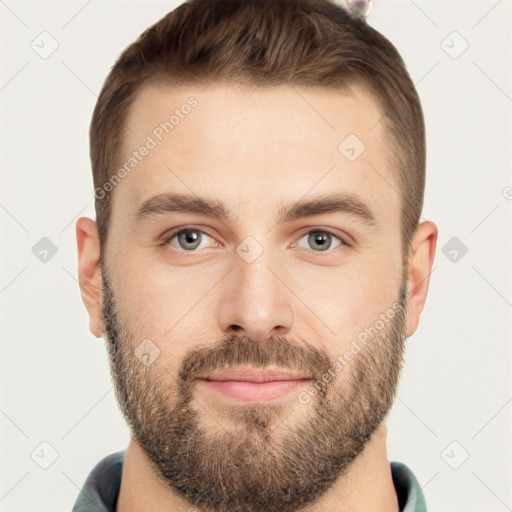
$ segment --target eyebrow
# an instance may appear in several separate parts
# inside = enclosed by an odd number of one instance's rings
[[[367,204],[355,194],[335,193],[329,193],[309,199],[302,199],[296,202],[285,203],[279,208],[276,223],[284,223],[307,217],[325,214],[339,213],[351,215],[369,226],[377,227],[377,223],[375,215]],[[156,195],[143,202],[134,217],[138,223],[147,218],[163,215],[173,212],[184,213],[194,213],[214,218],[223,221],[233,222],[235,218],[234,212],[229,211],[221,201],[214,199],[188,194],[168,192]]]

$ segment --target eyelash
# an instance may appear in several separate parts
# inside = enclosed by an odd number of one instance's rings
[[[213,239],[215,238],[199,228],[192,227],[181,227],[174,230],[163,239],[159,244],[159,245],[165,249],[172,250],[178,253],[183,254],[183,253],[198,254],[201,250],[194,250],[188,251],[175,249],[170,246],[171,240],[182,232],[189,231],[197,231]],[[347,243],[346,241],[334,233],[327,229],[315,228],[301,235],[298,240],[300,240],[305,236],[315,232],[317,232],[329,235],[339,240],[340,244],[338,247],[324,251],[311,251],[319,255],[326,254],[332,254],[338,250],[343,246],[347,247],[351,247],[351,244]],[[294,242],[291,247],[296,247],[298,242]]]

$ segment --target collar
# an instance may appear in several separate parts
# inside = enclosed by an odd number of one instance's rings
[[[92,510],[96,512],[115,512],[116,505],[119,493],[121,482],[122,471],[126,449],[107,455],[96,464],[88,476],[71,512],[88,512]],[[419,483],[412,471],[404,464],[393,460],[390,464],[393,482],[398,498],[400,512],[427,512],[425,499]]]

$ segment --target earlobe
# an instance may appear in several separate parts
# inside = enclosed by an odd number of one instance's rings
[[[81,296],[89,315],[89,330],[95,337],[99,338],[103,336],[102,319],[101,295],[102,289],[102,283],[100,261],[100,249],[99,236],[96,224],[92,219],[86,217],[82,217],[77,220],[76,227],[76,232],[78,256],[78,276]]]
[[[432,221],[423,221],[418,227],[411,243],[411,253],[409,261],[407,280],[407,320],[406,333],[407,337],[411,336],[416,330],[418,326],[421,313],[425,304],[429,287],[430,277],[435,256],[438,234],[437,226]]]

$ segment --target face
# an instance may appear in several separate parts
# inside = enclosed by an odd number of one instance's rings
[[[289,511],[318,500],[347,469],[360,453],[391,407],[399,378],[406,330],[405,271],[401,266],[400,199],[394,188],[398,187],[381,112],[372,96],[358,87],[346,92],[323,89],[307,90],[285,87],[249,90],[218,86],[203,90],[148,87],[142,91],[129,112],[123,163],[137,153],[137,162],[114,190],[109,239],[103,269],[103,321],[118,401],[135,438],[164,482],[193,505],[211,507],[219,511]],[[171,128],[164,124],[175,113]]]

